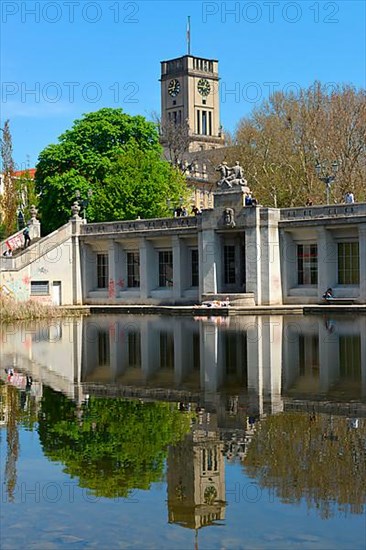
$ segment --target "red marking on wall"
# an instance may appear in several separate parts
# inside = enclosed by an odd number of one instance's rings
[[[115,296],[115,283],[113,279],[110,279],[109,282],[108,290],[108,294],[109,298],[114,298]]]

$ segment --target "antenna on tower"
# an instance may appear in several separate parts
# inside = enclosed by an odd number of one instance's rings
[[[188,16],[187,21],[187,43],[188,55],[190,55],[190,16]]]

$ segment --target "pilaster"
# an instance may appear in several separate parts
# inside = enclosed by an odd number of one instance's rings
[[[254,294],[256,305],[262,305],[262,288],[261,265],[261,247],[260,224],[260,208],[252,208],[251,213],[250,226],[249,223],[245,232],[246,244],[246,291]]]
[[[126,255],[123,249],[119,243],[115,241],[111,241],[109,248],[109,285],[110,297],[114,298],[118,297],[121,289],[126,283],[126,279],[125,275],[126,269]]]
[[[182,296],[183,286],[183,273],[184,265],[182,255],[182,244],[181,239],[177,236],[173,236],[172,239],[173,266],[173,296],[175,300],[179,300]]]
[[[221,254],[218,237],[213,229],[205,229],[201,234],[199,250],[201,271],[200,269],[200,287],[202,290],[202,294],[217,294],[219,285],[221,281]]]
[[[82,287],[81,264],[81,260],[80,243],[79,238],[81,225],[85,224],[84,220],[79,217],[77,213],[70,220],[71,225],[71,229],[72,253],[72,285],[73,301],[73,305],[81,305],[83,302],[83,291]]]
[[[280,210],[268,209],[258,209],[260,218],[256,221],[260,223],[260,258],[261,280],[262,287],[261,290],[261,303],[267,305],[282,304],[282,290],[281,279],[280,256],[278,226],[278,222],[280,218]]]
[[[140,295],[142,299],[146,299],[150,297],[151,290],[157,286],[158,276],[158,268],[155,250],[151,242],[144,238],[142,238],[140,242],[139,253],[140,251]]]

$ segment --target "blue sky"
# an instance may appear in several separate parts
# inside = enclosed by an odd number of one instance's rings
[[[187,54],[186,33],[187,16],[191,17],[191,54],[219,60],[221,103],[221,122],[224,128],[233,131],[237,123],[274,90],[296,91],[317,79],[327,84],[346,83],[365,88],[365,52],[366,40],[365,1],[254,1],[233,2],[197,1],[167,1],[67,0],[13,1],[1,0],[1,127],[6,119],[10,119],[14,150],[14,159],[19,169],[35,165],[39,154],[48,144],[57,142],[58,136],[83,114],[104,107],[121,107],[130,114],[141,114],[150,119],[153,112],[160,113],[160,61]]]

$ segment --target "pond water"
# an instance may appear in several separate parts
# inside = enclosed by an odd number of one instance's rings
[[[366,317],[281,316],[185,317],[103,315],[2,327],[0,357],[1,549],[137,548],[142,549],[364,549],[366,544]]]

